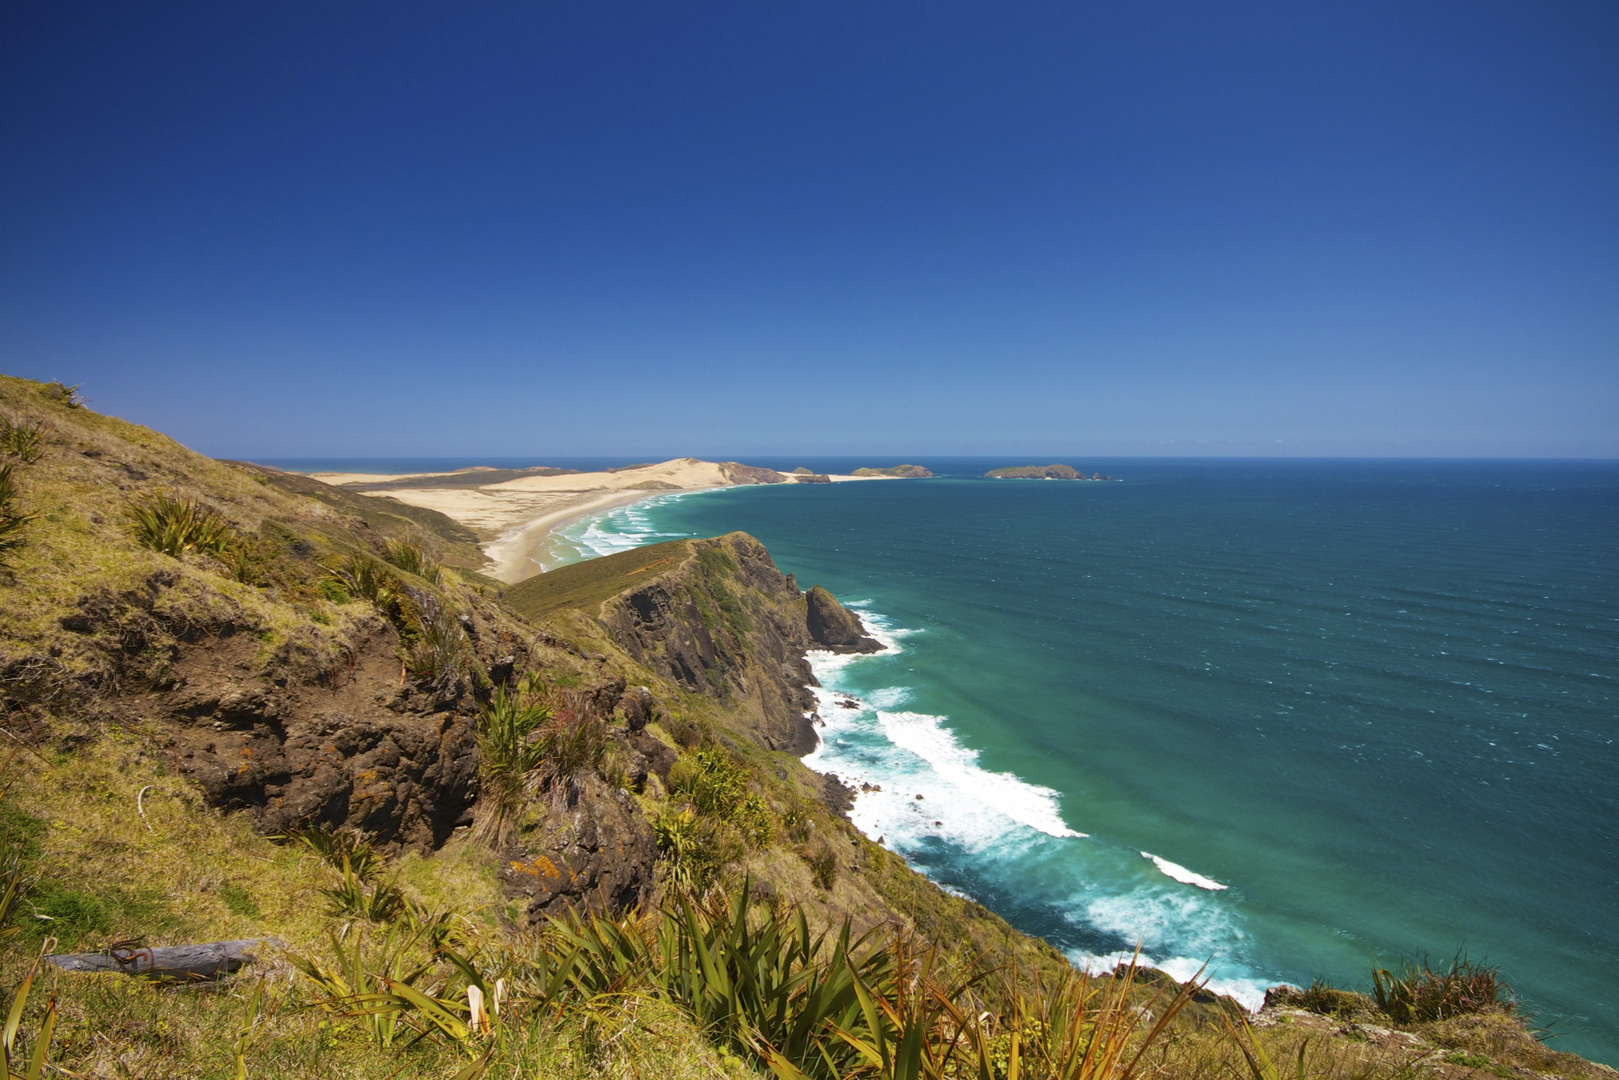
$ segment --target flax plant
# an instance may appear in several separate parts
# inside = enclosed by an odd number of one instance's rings
[[[129,507],[127,512],[131,533],[137,542],[160,553],[176,557],[194,551],[222,556],[228,552],[232,543],[232,535],[228,523],[213,507],[192,498],[159,493]]]

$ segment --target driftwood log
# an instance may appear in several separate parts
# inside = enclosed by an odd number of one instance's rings
[[[116,972],[128,975],[180,981],[204,981],[232,973],[256,958],[254,953],[261,947],[281,944],[273,938],[225,941],[156,948],[115,948],[99,953],[46,955],[44,962],[63,970],[85,972]]]

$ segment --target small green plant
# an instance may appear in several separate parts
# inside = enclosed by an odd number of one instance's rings
[[[322,890],[328,899],[328,912],[336,916],[361,918],[376,923],[392,923],[408,912],[408,903],[403,891],[394,883],[368,882],[346,862],[341,869],[341,879],[334,885]]]
[[[346,597],[362,597],[383,609],[394,601],[396,593],[392,576],[384,564],[369,554],[358,552],[351,552],[346,554],[339,566],[329,571],[331,578],[322,585],[336,585]]]
[[[137,542],[157,552],[177,557],[191,550],[226,557],[234,544],[229,524],[213,507],[192,498],[159,493],[131,506],[128,511],[131,533]]]
[[[1510,987],[1501,979],[1497,968],[1474,964],[1459,949],[1447,967],[1434,969],[1425,955],[1414,962],[1407,961],[1395,972],[1377,966],[1372,972],[1373,996],[1378,1006],[1397,1023],[1429,1022],[1460,1015],[1490,1011],[1511,1011],[1516,1006],[1510,995]]]
[[[1452,1051],[1443,1056],[1446,1062],[1475,1069],[1489,1067],[1494,1063],[1487,1057],[1462,1051]]]
[[[338,871],[350,870],[363,881],[372,881],[380,874],[384,863],[384,856],[367,838],[349,829],[329,829],[310,827],[290,833],[287,838],[298,842]]]
[[[83,408],[86,402],[80,391],[81,384],[67,385],[59,381],[51,381],[44,384],[42,391],[47,400],[71,409]]]
[[[13,463],[0,464],[0,567],[7,566],[10,553],[21,547],[25,542],[24,532],[34,515],[24,513],[18,505],[19,493],[13,473]]]
[[[329,963],[300,954],[288,953],[289,962],[312,983],[315,1005],[332,1014],[360,1020],[372,1041],[385,1049],[393,1046],[402,1033],[417,1030],[406,1019],[412,1002],[405,995],[428,975],[434,966],[420,948],[421,932],[397,924],[388,926],[369,949],[365,931],[356,931],[346,943],[344,934],[333,933],[330,938],[334,962]]]
[[[25,463],[32,463],[40,457],[43,451],[43,426],[39,424],[19,424],[0,416],[0,452],[8,453]]]
[[[699,818],[691,806],[679,809],[667,808],[653,823],[654,836],[658,847],[666,862],[671,881],[679,888],[699,894],[707,888],[731,853],[720,850],[721,841],[711,823]]]
[[[517,692],[502,686],[497,688],[489,703],[481,712],[476,728],[480,755],[480,795],[474,810],[474,835],[498,846],[505,842],[527,792],[531,777],[544,752],[530,736],[539,725],[550,717],[550,709],[531,692]]]
[[[440,583],[442,578],[441,570],[437,563],[425,554],[419,545],[403,539],[391,538],[385,541],[382,557],[388,564],[436,585]]]
[[[32,1040],[32,1053],[28,1054],[28,1048],[21,1031],[21,1022],[41,958],[55,946],[55,938],[47,938],[24,978],[13,992],[3,1031],[0,1035],[0,1062],[4,1067],[6,1080],[39,1080],[49,1053],[56,1020],[56,1001],[54,995],[47,1005],[38,1029]],[[23,1064],[20,1071],[16,1064]]]
[[[830,891],[836,883],[839,867],[837,856],[830,846],[823,842],[808,852],[804,858],[811,871],[813,879],[818,887]]]
[[[459,618],[445,605],[436,593],[430,590],[407,588],[404,593],[412,611],[409,621],[416,634],[405,658],[405,666],[412,678],[441,692],[447,691],[455,682],[468,673],[472,663],[471,648]]]
[[[0,861],[0,943],[11,940],[20,932],[15,923],[18,908],[30,887],[24,857],[25,845],[14,841]]]

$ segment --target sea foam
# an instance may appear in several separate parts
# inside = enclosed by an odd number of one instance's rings
[[[908,687],[880,688],[858,697],[837,687],[846,668],[871,656],[892,655],[901,650],[900,639],[916,632],[896,627],[861,600],[847,605],[859,611],[868,630],[885,648],[878,654],[853,655],[812,652],[808,658],[821,687],[813,688],[823,725],[820,745],[804,759],[811,768],[835,775],[858,791],[850,817],[861,831],[902,851],[932,837],[952,842],[974,852],[1028,843],[1027,831],[1055,838],[1077,838],[1086,835],[1070,828],[1060,815],[1060,792],[979,765],[979,752],[961,743],[943,716],[898,708],[911,697]]]
[[[1211,891],[1226,890],[1229,886],[1197,873],[1161,857],[1142,850],[1141,855],[1150,860],[1165,875],[1177,881]]]

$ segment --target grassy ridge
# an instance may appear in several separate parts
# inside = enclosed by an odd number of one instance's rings
[[[691,553],[690,541],[678,540],[638,548],[561,567],[528,579],[508,589],[502,596],[502,603],[529,621],[542,620],[563,608],[573,608],[592,613],[602,603],[638,583],[681,564]]]

